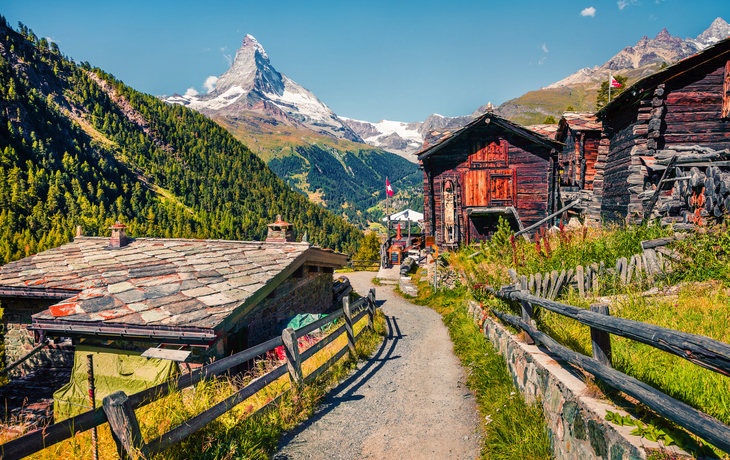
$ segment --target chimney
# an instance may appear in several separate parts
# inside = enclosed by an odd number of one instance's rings
[[[282,220],[281,215],[277,215],[277,219],[275,223],[268,224],[268,233],[265,242],[290,242],[294,241],[292,225]]]
[[[83,236],[83,232],[81,224],[76,227],[76,237],[79,237]]]
[[[125,231],[126,226],[118,221],[116,223],[110,227],[109,227],[112,231],[109,247],[115,249],[121,248],[127,246],[128,240]]]

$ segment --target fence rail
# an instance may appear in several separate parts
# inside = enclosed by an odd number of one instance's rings
[[[501,290],[485,287],[496,296],[521,302],[522,318],[491,309],[496,316],[516,327],[523,329],[529,337],[541,343],[561,358],[603,380],[610,385],[637,399],[662,416],[679,425],[730,454],[730,428],[716,419],[666,395],[635,379],[611,368],[610,334],[638,341],[681,357],[698,365],[730,377],[730,345],[704,336],[682,332],[628,319],[612,317],[608,315],[537,297],[526,291],[519,290],[519,285],[503,286]],[[593,340],[593,359],[575,352],[560,344],[534,326],[532,320],[535,305],[565,316],[590,327]],[[606,333],[602,340],[596,340],[596,332]]]
[[[34,431],[0,445],[0,460],[16,460],[33,454],[82,432],[101,425],[110,421],[109,413],[116,414],[121,406],[128,407],[126,424],[117,429],[111,422],[112,433],[121,457],[125,453],[133,458],[140,452],[152,454],[161,452],[184,439],[259,391],[269,384],[290,371],[292,387],[296,387],[297,376],[291,374],[290,366],[281,366],[254,380],[236,393],[179,426],[146,444],[120,432],[136,424],[135,410],[164,397],[174,391],[193,386],[205,379],[221,373],[285,344],[287,356],[294,351],[285,343],[284,336],[288,333],[295,337],[293,345],[298,355],[297,339],[345,315],[346,322],[302,354],[296,364],[301,370],[301,364],[325,346],[340,337],[347,329],[347,324],[355,324],[366,315],[370,316],[367,327],[372,328],[376,305],[374,288],[366,296],[349,305],[349,297],[343,299],[343,309],[297,330],[288,329],[280,336],[214,362],[192,372],[129,396],[117,391],[104,399],[104,406]],[[306,383],[314,380],[352,349],[363,328],[357,336],[348,336],[348,344],[301,381]],[[256,412],[272,407],[271,402]],[[286,391],[276,398],[274,402],[282,398]]]

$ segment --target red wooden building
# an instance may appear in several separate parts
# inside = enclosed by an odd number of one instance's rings
[[[496,229],[499,216],[507,218],[515,230],[527,227],[548,216],[557,207],[557,153],[563,146],[554,140],[487,111],[464,127],[454,131],[444,129],[431,132],[425,141],[423,149],[417,153],[424,172],[425,229],[428,236],[436,235],[439,247],[452,249],[464,244],[475,243],[489,238]]]
[[[581,197],[583,201],[570,212],[585,213],[591,205],[594,178],[596,177],[596,166],[599,144],[601,137],[602,126],[593,112],[565,112],[558,124],[555,139],[565,145],[559,155],[560,183],[560,200],[563,204],[567,204]]]
[[[635,83],[597,113],[597,118],[604,123],[596,174],[602,177],[602,183],[594,185],[594,195],[600,203],[600,214],[593,218],[608,220],[627,219],[635,221],[643,218],[656,188],[660,187],[661,200],[656,209],[678,221],[686,218],[688,202],[693,195],[704,194],[708,200],[702,199],[702,205],[708,208],[701,213],[720,215],[729,212],[725,192],[720,190],[727,173],[724,149],[730,148],[730,39],[725,39],[697,54],[668,67]],[[675,180],[659,184],[659,180],[667,168],[670,158],[676,156],[676,167],[670,168],[667,178]],[[676,178],[687,174],[695,176],[691,181]],[[714,184],[705,183],[707,176],[713,179]]]

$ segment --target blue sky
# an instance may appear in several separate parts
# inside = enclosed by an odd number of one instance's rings
[[[104,69],[138,90],[155,95],[185,92],[190,86],[201,92],[207,76],[223,74],[246,33],[252,34],[265,48],[275,68],[311,91],[339,115],[376,122],[380,119],[420,122],[433,112],[448,116],[466,115],[489,101],[496,105],[558,80],[583,67],[602,64],[626,46],[633,45],[645,34],[652,38],[665,26],[674,37],[697,37],[718,16],[730,22],[730,1],[722,0],[499,1],[315,1],[155,1],[95,2],[87,1],[4,1],[0,11],[14,27],[20,20],[39,36],[52,38],[66,55]]]

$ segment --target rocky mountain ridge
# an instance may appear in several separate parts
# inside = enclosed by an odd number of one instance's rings
[[[535,91],[531,91],[520,97],[507,101],[494,109],[496,113],[511,120],[525,124],[541,123],[549,114],[558,118],[566,107],[572,106],[577,110],[594,110],[595,93],[601,82],[606,79],[610,72],[627,76],[630,83],[653,73],[665,62],[669,64],[693,55],[730,35],[730,24],[719,17],[712,22],[709,28],[695,38],[682,39],[671,35],[665,27],[653,40],[644,35],[634,46],[626,47],[602,65],[583,68],[559,81]],[[486,110],[487,106],[483,105],[469,115],[458,117],[444,117],[434,113],[422,122],[402,122],[381,120],[378,124],[340,117],[347,124],[366,142],[415,161],[414,155],[421,147],[425,134],[433,129],[461,127]]]
[[[170,97],[162,97],[165,102],[184,105],[212,118],[222,116],[237,116],[244,111],[267,116],[286,126],[306,128],[318,134],[358,142],[363,142],[327,105],[323,103],[311,92],[279,72],[271,65],[269,57],[261,44],[252,35],[246,35],[229,69],[218,78],[212,91],[204,95],[183,95],[175,94]]]

